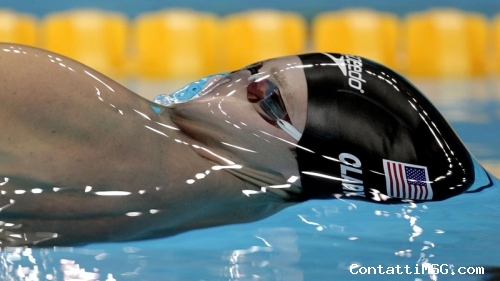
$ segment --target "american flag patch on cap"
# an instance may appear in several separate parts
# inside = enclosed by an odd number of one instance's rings
[[[391,197],[406,199],[427,200],[431,200],[433,196],[433,192],[429,180],[427,169],[427,167],[387,160],[383,160],[386,183],[387,195]]]

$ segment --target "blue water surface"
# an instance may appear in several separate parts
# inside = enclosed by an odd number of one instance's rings
[[[140,242],[97,244],[80,247],[37,249],[23,248],[8,248],[0,251],[0,280],[7,280],[177,280],[181,281],[278,280],[295,281],[354,280],[485,280],[483,275],[459,275],[459,267],[500,267],[500,183],[495,180],[495,185],[480,192],[464,194],[445,201],[416,204],[410,202],[394,205],[382,205],[366,202],[347,200],[315,200],[296,205],[258,222],[193,231],[168,238]],[[487,80],[478,90],[475,85],[465,87],[438,83],[422,84],[422,88],[429,90],[429,96],[442,111],[476,157],[492,166],[500,161],[499,129],[500,125],[500,104],[495,82]],[[440,264],[444,274],[355,275],[348,270],[352,266],[375,267],[380,266],[384,268],[409,265],[410,272],[415,273],[415,265]]]

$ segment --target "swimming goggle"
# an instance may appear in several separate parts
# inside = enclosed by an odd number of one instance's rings
[[[271,81],[267,79],[258,78],[247,85],[247,98],[262,118],[272,125],[280,127],[291,136],[298,141],[302,135],[292,124],[280,92],[278,87]],[[252,80],[253,75],[248,79]]]
[[[253,74],[248,78],[249,84],[246,86],[247,90],[247,98],[262,118],[270,124],[281,128],[291,136],[298,141],[301,137],[301,133],[297,129],[292,126],[290,119],[278,87],[274,83],[267,79],[259,78],[259,73]],[[155,98],[153,102],[169,107],[192,100],[196,99],[210,93],[213,89],[219,85],[231,81],[228,77],[229,73],[223,73],[206,77],[189,84],[170,95],[160,95]]]

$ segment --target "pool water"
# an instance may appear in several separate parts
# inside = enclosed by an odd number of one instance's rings
[[[80,247],[37,249],[23,248],[9,248],[0,250],[0,280],[161,280],[206,280],[284,280],[288,281],[357,280],[487,280],[481,275],[459,275],[459,267],[500,267],[500,182],[495,181],[495,185],[480,192],[464,194],[445,201],[416,204],[408,202],[397,205],[382,205],[358,201],[331,200],[323,201],[316,200],[299,204],[258,222],[193,231],[168,238],[147,241],[124,243],[97,244]],[[461,81],[416,81],[417,86],[422,89],[444,114],[473,153],[493,174],[500,175],[500,83],[493,79]],[[350,268],[381,267],[385,269],[399,266],[404,273],[406,264],[412,273],[417,273],[415,267],[427,263],[440,265],[443,274],[420,274],[371,275],[351,274]],[[164,92],[157,89],[166,85],[134,84],[137,90],[149,98]]]

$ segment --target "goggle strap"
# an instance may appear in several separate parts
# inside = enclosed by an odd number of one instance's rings
[[[298,130],[289,123],[282,119],[279,119],[277,122],[278,126],[286,132],[296,140],[299,141],[302,135]]]

